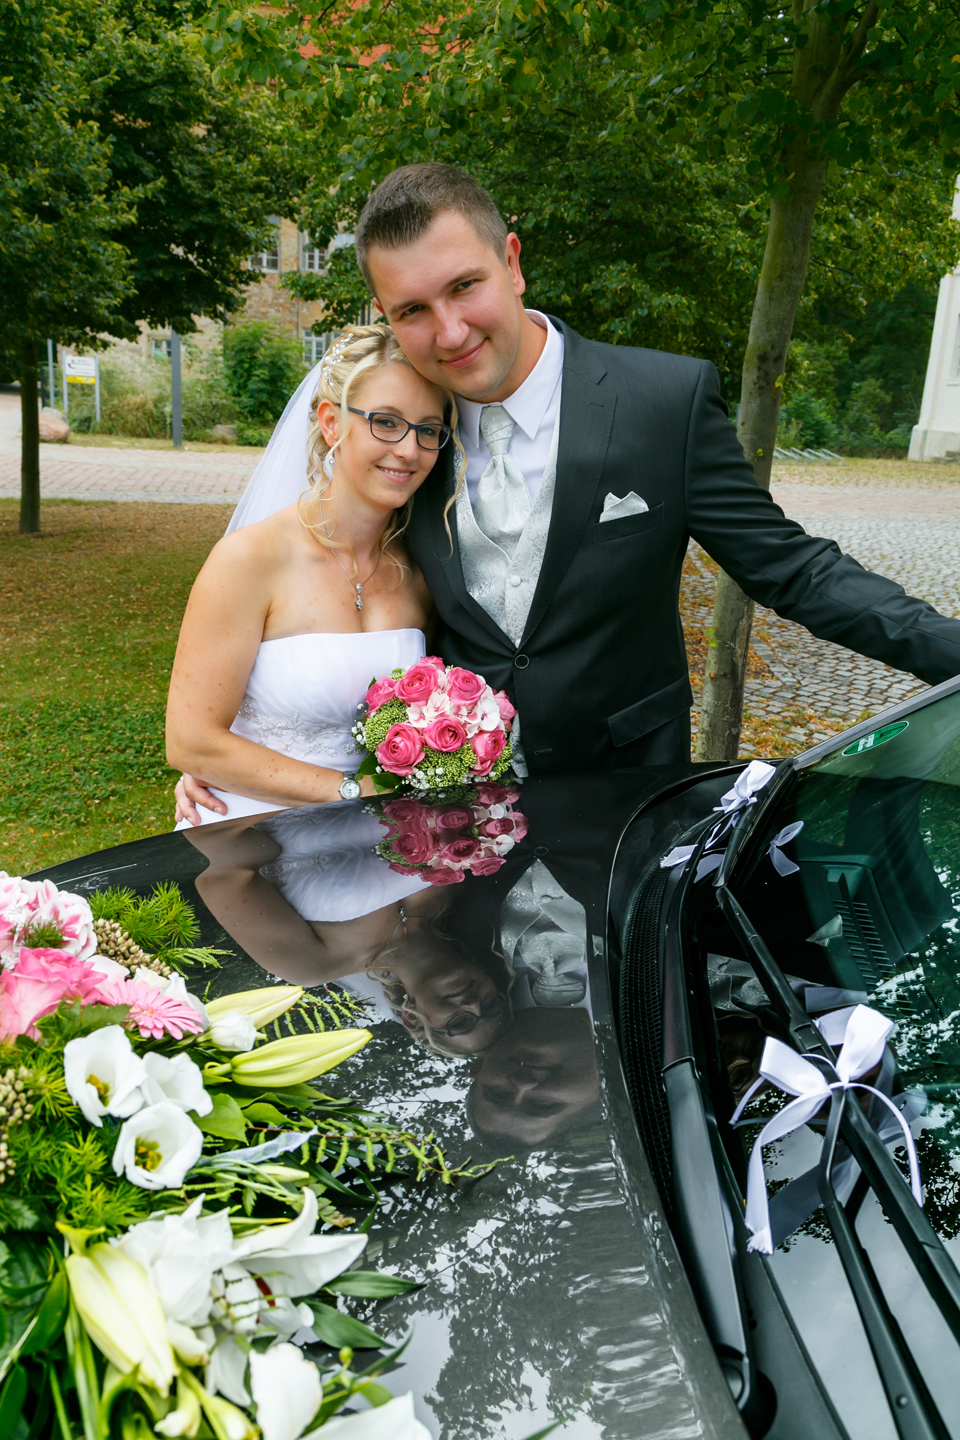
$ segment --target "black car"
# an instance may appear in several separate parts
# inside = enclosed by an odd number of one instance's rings
[[[413,1389],[420,1419],[443,1440],[528,1436],[557,1421],[557,1437],[756,1437],[798,1440],[960,1436],[960,1280],[952,1256],[960,1226],[960,1049],[955,1038],[960,1010],[960,682],[951,682],[794,760],[771,767],[693,766],[527,780],[515,805],[527,818],[497,866],[437,888],[424,883],[383,844],[384,816],[361,801],[225,822],[122,846],[42,872],[80,894],[120,883],[145,894],[159,881],[175,881],[196,907],[205,941],[234,952],[211,986],[214,994],[280,979],[353,991],[370,1007],[374,1039],[343,1071],[350,1093],[444,1146],[451,1162],[498,1161],[481,1179],[409,1187],[379,1215],[366,1261],[423,1282],[419,1289],[371,1308],[381,1334],[413,1338],[386,1384],[396,1392]],[[773,1254],[753,1248],[744,1216],[750,1149],[760,1127],[793,1099],[760,1076],[777,1042],[822,1077],[827,1102],[764,1151]],[[857,1090],[839,1084],[837,1028],[858,1005],[897,1023]],[[926,1199],[922,1209],[911,1194],[904,1124],[913,1132]],[[446,824],[451,797],[426,797]]]

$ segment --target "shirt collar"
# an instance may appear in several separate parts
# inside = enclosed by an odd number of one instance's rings
[[[528,317],[546,330],[546,342],[539,358],[532,371],[514,393],[501,403],[519,428],[532,440],[536,437],[562,376],[564,347],[562,335],[541,312],[526,310]],[[480,420],[484,404],[457,397],[461,436],[476,450],[480,437]]]

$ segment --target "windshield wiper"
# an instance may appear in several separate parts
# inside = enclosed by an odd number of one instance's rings
[[[946,1440],[949,1434],[885,1298],[871,1262],[855,1230],[855,1219],[868,1187],[872,1187],[924,1283],[956,1339],[960,1342],[960,1275],[922,1209],[916,1203],[902,1173],[858,1104],[849,1102],[847,1090],[833,1091],[818,1175],[818,1186],[827,1218],[889,1402],[894,1423],[902,1440]],[[756,967],[788,1037],[799,1052],[821,1055],[832,1067],[836,1057],[787,982],[786,976],[727,883],[728,866],[724,864],[716,876],[715,887],[720,909]],[[846,1206],[839,1199],[832,1178],[835,1149],[840,1135],[862,1171]]]

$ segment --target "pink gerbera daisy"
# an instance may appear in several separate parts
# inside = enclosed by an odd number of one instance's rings
[[[166,1033],[180,1040],[185,1033],[197,1033],[203,1029],[203,1022],[197,1011],[188,1004],[173,996],[164,995],[159,987],[134,980],[104,982],[99,988],[99,998],[106,1005],[126,1005],[130,1007],[126,1022],[128,1027],[136,1026],[142,1038],[162,1039]]]

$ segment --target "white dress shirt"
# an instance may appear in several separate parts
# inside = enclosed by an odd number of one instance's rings
[[[501,403],[516,424],[507,452],[525,476],[532,500],[536,499],[550,450],[560,406],[564,343],[561,333],[539,312],[527,310],[526,315],[546,331],[546,343],[534,369],[514,393]],[[459,421],[458,433],[467,458],[466,484],[470,502],[473,507],[480,478],[491,456],[480,429],[480,417],[485,405],[458,397]]]

